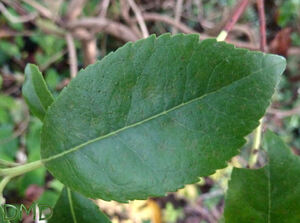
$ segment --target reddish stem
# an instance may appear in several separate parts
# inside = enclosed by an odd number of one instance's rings
[[[259,16],[260,32],[260,50],[263,52],[267,51],[266,50],[266,26],[265,13],[264,4],[264,0],[257,0],[257,4]]]
[[[249,0],[241,0],[235,7],[232,17],[227,22],[224,28],[225,31],[228,32],[231,30],[238,20],[245,10],[249,2]]]

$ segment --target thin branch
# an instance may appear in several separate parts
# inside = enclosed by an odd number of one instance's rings
[[[19,36],[25,37],[28,36],[32,36],[33,34],[34,33],[30,31],[26,31],[18,32],[8,29],[5,28],[1,29],[0,30],[0,38],[12,37]]]
[[[163,15],[162,15],[155,13],[145,13],[141,14],[143,15],[145,21],[157,21],[165,23],[175,27],[179,30],[184,33],[189,33],[187,34],[194,33],[198,33],[197,31],[192,29],[183,23],[177,23],[170,17]],[[233,44],[238,47],[245,48],[253,50],[258,50],[259,48],[259,46],[254,44],[236,40],[229,40],[226,42]],[[211,36],[204,33],[200,33],[200,39],[203,40],[209,38],[216,38],[213,36]],[[293,53],[296,54],[296,50],[294,50]]]
[[[132,24],[131,19],[129,13],[130,8],[128,2],[125,0],[120,0],[120,2],[121,14],[126,23],[130,25]]]
[[[38,160],[33,162],[21,165],[15,167],[0,169],[0,176],[9,177],[15,177],[31,171],[39,168],[43,166],[43,164],[42,160]]]
[[[0,159],[0,165],[8,167],[13,167],[21,165],[20,163],[17,163],[4,160]]]
[[[251,27],[247,25],[239,24],[234,24],[236,25],[232,28],[231,32],[234,33],[240,33],[246,36],[250,43],[254,44],[258,42],[257,41],[256,34],[255,34],[253,29],[251,29]]]
[[[101,39],[101,44],[100,42],[101,47],[100,45],[101,50],[100,52],[101,54],[102,59],[105,55],[106,57],[107,51],[107,36],[105,33]]]
[[[122,18],[124,19],[126,23],[129,27],[134,33],[137,37],[141,38],[142,36],[142,34],[136,23],[132,21],[132,20],[129,14],[130,8],[130,7],[127,0],[120,0],[120,4],[121,14]]]
[[[138,37],[134,34],[130,28],[120,23],[104,18],[98,18],[100,17],[95,18],[91,18],[87,17],[87,18],[80,19],[72,21],[67,24],[67,28],[72,29],[82,28],[93,29],[94,32],[106,32],[106,33],[116,37],[125,41],[125,42],[130,41],[134,41],[138,40]]]
[[[187,212],[187,214],[192,213],[200,215],[203,218],[208,222],[211,223],[215,223],[218,221],[214,217],[207,208],[203,207],[202,205],[196,204],[192,204],[184,208],[185,212]]]
[[[233,27],[236,23],[245,10],[249,2],[249,0],[241,0],[235,7],[235,9],[232,16],[226,24],[224,28],[225,31],[229,32]]]
[[[84,35],[76,35],[77,38],[83,38],[88,39],[88,37],[86,29],[93,29],[94,32],[103,32],[116,37],[124,41],[124,42],[131,41],[135,41],[140,38],[127,26],[113,21],[105,18],[93,17],[89,17],[80,19],[67,23],[66,27],[72,30],[75,35],[80,31],[84,31]],[[173,18],[163,15],[156,13],[143,13],[142,15],[145,21],[151,21],[162,22],[169,25],[174,26],[179,30],[184,33],[199,33],[195,30],[194,30],[183,23],[176,23]],[[246,48],[252,50],[259,50],[259,45],[247,42],[236,40],[229,40],[226,42],[233,44],[237,47]],[[300,47],[291,47],[288,52],[289,55],[300,55]],[[216,37],[201,33],[200,34],[200,39],[203,40],[209,38],[214,38]],[[137,22],[136,18],[131,20],[134,22]]]
[[[52,20],[56,20],[53,15],[52,12],[42,5],[37,2],[33,0],[21,0],[24,2],[28,4],[34,8],[43,16],[47,18]]]
[[[259,16],[260,30],[260,50],[263,52],[267,51],[266,50],[266,26],[265,13],[264,4],[264,0],[257,0],[257,4]]]
[[[23,23],[31,21],[36,18],[37,14],[35,13],[31,13],[27,15],[17,17],[13,15],[9,12],[5,6],[5,5],[0,2],[0,12],[2,12],[5,17],[12,23]]]
[[[288,50],[288,55],[300,55],[300,47],[290,47]]]
[[[86,40],[82,41],[82,45],[84,57],[84,65],[85,67],[96,62],[97,56],[97,42],[96,38],[92,38],[94,39]]]
[[[107,13],[108,8],[110,3],[110,0],[103,0],[101,3],[99,17],[101,18],[105,18]]]
[[[142,32],[143,38],[145,38],[149,36],[149,33],[147,28],[143,17],[141,12],[139,8],[134,1],[135,0],[128,0],[128,2],[129,4],[136,16],[137,20]]]
[[[182,10],[183,0],[178,0],[176,1],[175,14],[175,22],[178,23],[180,22],[181,14],[182,14]],[[177,28],[175,27],[173,27],[172,32],[174,34],[178,33],[177,32]]]
[[[69,60],[70,70],[70,74],[71,78],[72,78],[76,77],[77,73],[78,66],[77,61],[77,57],[75,45],[73,37],[70,33],[68,33],[66,34],[66,38],[68,49]]]
[[[173,18],[163,15],[161,15],[157,13],[143,13],[142,15],[145,21],[159,21],[173,26],[179,30],[185,33],[198,33],[198,32],[192,29],[186,25],[182,23],[178,22],[176,22]]]
[[[218,41],[223,41],[227,38],[228,34],[232,29],[233,27],[236,23],[245,10],[249,2],[249,0],[240,0],[242,1],[238,2],[233,11],[233,14],[227,22],[223,30],[222,30],[217,38]]]
[[[214,198],[218,196],[224,195],[225,191],[224,193],[224,190],[220,189],[219,189],[206,193],[205,193],[199,196],[200,197],[196,200],[199,202],[204,201],[202,200],[210,199]]]
[[[82,28],[80,32],[82,36],[83,35],[86,35],[87,38],[80,38],[80,40],[83,52],[84,65],[86,66],[95,62],[97,57],[97,44],[95,36],[95,32],[85,32]],[[86,0],[72,0],[68,8],[67,17],[68,22],[74,21],[76,18],[80,16],[84,8],[84,6],[86,2]],[[75,45],[74,47],[70,38],[69,41],[69,45],[68,43],[69,53],[69,57],[71,72],[71,78],[74,78],[77,74],[77,59]],[[78,35],[78,32],[75,33]],[[73,50],[70,49],[72,48]]]
[[[91,39],[91,35],[90,31],[84,28],[76,28],[72,33],[74,37],[80,40],[87,40],[87,41]]]
[[[271,114],[281,119],[287,117],[294,115],[300,115],[300,106],[296,107],[290,110],[282,110],[271,108],[268,109],[267,113],[270,114]]]
[[[86,2],[86,0],[73,0],[68,4],[68,8],[66,16],[68,20],[73,20],[77,18],[82,12],[85,4]]]
[[[3,191],[6,185],[7,185],[11,178],[10,176],[5,176],[7,177],[4,177],[0,183],[0,205],[3,205],[5,202],[5,198],[3,196]]]
[[[8,6],[12,7],[13,9],[21,15],[23,15],[27,14],[27,12],[20,3],[20,2],[9,0],[0,0]]]

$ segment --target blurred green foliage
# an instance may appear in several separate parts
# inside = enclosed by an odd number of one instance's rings
[[[279,9],[279,14],[278,23],[281,27],[285,27],[286,26],[290,23],[294,23],[294,21],[299,20],[300,16],[300,0],[284,0],[282,3],[282,4]]]
[[[178,208],[176,209],[173,205],[172,203],[168,202],[166,205],[166,207],[164,211],[164,221],[170,223],[174,223],[181,218],[184,217],[182,208]]]
[[[14,122],[16,117],[13,116],[13,111],[18,108],[17,107],[17,103],[12,97],[5,95],[0,94],[0,155],[1,159],[3,159],[9,161],[14,161],[16,151],[18,150],[18,140],[14,135]]]

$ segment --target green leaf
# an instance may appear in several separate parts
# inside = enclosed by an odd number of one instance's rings
[[[0,47],[1,57],[6,56],[10,57],[21,58],[21,54],[20,50],[16,44],[10,43],[10,42],[5,40],[1,40],[0,45]]]
[[[4,215],[4,210],[2,206],[0,206],[0,218],[1,222],[6,223],[10,223],[10,221],[4,220],[5,214]]]
[[[78,193],[65,188],[64,188],[56,205],[53,211],[53,215],[49,222],[50,223],[93,223],[97,222],[102,223],[110,223],[110,221],[99,209],[92,201],[84,197]]]
[[[54,207],[60,195],[60,193],[56,191],[48,190],[46,190],[39,198],[36,202],[39,204],[46,204],[50,206],[50,207]]]
[[[28,157],[28,162],[32,162],[38,160],[40,160],[40,144],[41,144],[40,140],[40,136],[42,127],[42,123],[39,119],[33,118],[30,121],[28,131],[27,129],[26,136],[26,146]]]
[[[61,193],[64,188],[64,185],[57,180],[55,179],[54,179],[46,186],[48,186],[48,190],[45,191],[40,197],[36,203],[41,204],[46,204],[52,207],[54,207]]]
[[[211,39],[200,42],[198,35],[181,35],[163,35],[158,38],[154,36],[124,46],[95,64],[83,70],[79,74],[63,91],[49,109],[45,117],[41,140],[41,155],[48,170],[63,183],[89,197],[125,202],[134,199],[144,199],[150,196],[159,196],[199,180],[199,176],[211,175],[216,169],[224,168],[228,160],[238,153],[238,149],[245,143],[244,137],[257,126],[269,103],[275,87],[285,67],[285,61],[282,57],[235,48],[231,45]]]
[[[226,223],[250,223],[255,222],[264,223],[296,223],[300,222],[300,189],[299,185],[300,173],[300,158],[292,154],[290,148],[277,136],[271,132],[266,132],[264,140],[264,147],[267,151],[269,162],[264,168],[258,169],[242,169],[234,168],[231,178],[225,204],[225,217]]]
[[[31,64],[27,64],[27,65],[25,69],[25,81],[22,90],[23,95],[33,114],[39,118],[39,119],[43,120],[45,114],[48,108],[53,102],[54,100],[49,90],[48,89],[46,84],[41,73],[36,65]]]
[[[0,94],[0,106],[1,110],[4,109],[12,110],[15,109],[16,103],[17,102],[13,99],[14,98],[3,94]]]
[[[48,69],[46,73],[46,75],[45,80],[47,84],[51,90],[55,90],[56,86],[58,85],[61,80],[60,81],[60,77],[58,73],[55,69]]]
[[[14,134],[13,129],[14,131],[14,126],[11,124],[2,124],[4,125],[0,125],[0,159],[2,159],[8,161],[13,161],[15,160],[15,156],[18,149],[18,141]]]

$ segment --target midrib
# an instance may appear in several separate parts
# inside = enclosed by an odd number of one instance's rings
[[[70,209],[72,217],[74,223],[77,223],[77,219],[76,218],[74,208],[72,198],[71,191],[68,187],[67,189],[67,193],[68,199],[70,205]]]
[[[42,163],[48,162],[61,157],[68,154],[76,151],[90,144],[109,137],[117,134],[131,128],[135,127],[159,117],[167,114],[186,105],[190,104],[203,98],[209,95],[217,92],[222,90],[222,89],[227,87],[233,84],[240,82],[245,79],[249,78],[253,75],[271,67],[276,66],[282,63],[279,63],[268,67],[264,67],[242,78],[222,87],[214,91],[205,94],[186,102],[173,107],[173,108],[169,109],[138,122],[132,124],[119,129],[102,136],[92,139],[86,142],[74,147],[70,149],[44,159],[42,159]]]
[[[267,177],[268,181],[268,212],[267,219],[268,223],[271,223],[271,177],[270,168],[270,164],[268,164],[266,168],[267,168],[268,174],[268,179]]]
[[[119,133],[126,130],[140,125],[151,120],[167,114],[170,112],[180,108],[184,106],[192,103],[203,98],[204,97],[208,95],[206,94],[194,99],[193,99],[189,101],[178,105],[168,110],[166,110],[162,112],[150,117],[143,120],[130,125],[126,126],[115,131],[111,132],[107,134],[93,139],[79,145],[70,149],[55,155],[42,160],[43,162],[47,162],[65,155],[72,152],[76,151],[81,148],[92,143],[109,137]]]

